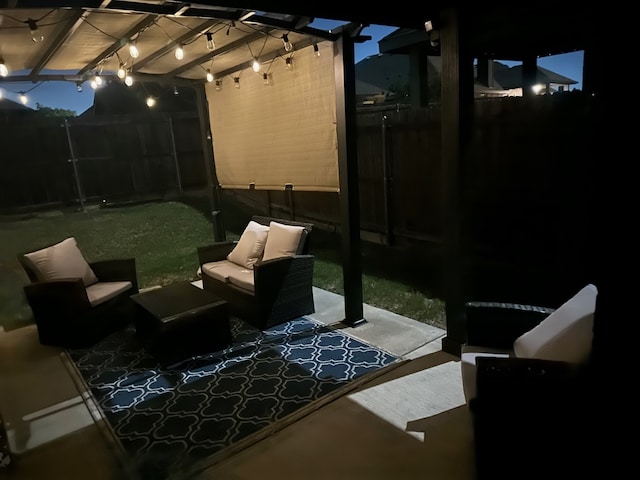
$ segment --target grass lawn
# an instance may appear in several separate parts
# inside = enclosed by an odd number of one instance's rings
[[[86,212],[74,211],[51,211],[15,218],[1,219],[0,241],[0,325],[7,331],[33,323],[30,307],[26,302],[22,288],[29,281],[16,257],[18,253],[31,251],[60,241],[70,236],[75,237],[87,260],[135,257],[140,288],[169,284],[177,281],[197,279],[198,262],[195,248],[213,242],[213,229],[211,223],[200,210],[186,203],[169,201],[114,208],[88,207]],[[415,288],[400,281],[390,280],[386,276],[363,273],[363,299],[367,303],[444,329],[444,303],[436,298],[429,298]],[[312,252],[316,257],[313,285],[342,295],[342,271],[332,247],[312,244]],[[236,240],[241,232],[227,232],[227,239]]]

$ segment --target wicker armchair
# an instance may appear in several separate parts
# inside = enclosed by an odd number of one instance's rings
[[[314,256],[308,253],[313,224],[258,216],[253,216],[252,221],[267,227],[272,221],[294,227],[302,227],[300,238],[293,254],[267,260],[260,258],[251,266],[240,266],[228,260],[228,256],[239,242],[220,242],[197,249],[203,288],[214,293],[228,302],[230,313],[263,330],[275,325],[307,315],[315,312],[313,293],[313,278]]]
[[[89,347],[101,339],[133,321],[134,305],[130,296],[138,292],[138,285],[135,258],[105,260],[87,263],[77,248],[75,238],[71,237],[59,243],[35,252],[17,254],[18,259],[31,283],[24,285],[23,289],[28,303],[31,308],[38,331],[40,344],[67,348]],[[62,268],[58,275],[52,269],[56,263]],[[55,254],[49,254],[53,249],[57,249]],[[85,279],[88,274],[91,280]]]

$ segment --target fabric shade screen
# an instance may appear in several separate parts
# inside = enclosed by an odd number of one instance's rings
[[[207,83],[206,88],[212,134],[214,158],[218,183],[221,188],[236,189],[282,190],[289,186],[294,190],[311,191],[339,191],[336,119],[336,102],[333,49],[333,43],[325,41],[318,44],[318,56],[312,45],[262,63],[260,72],[256,73],[250,68],[222,79],[221,89],[217,90],[215,82]],[[286,57],[291,58],[291,68],[287,68]],[[235,88],[234,76],[238,78],[239,88]]]

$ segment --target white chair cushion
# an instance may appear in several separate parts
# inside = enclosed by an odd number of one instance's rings
[[[132,283],[129,281],[117,281],[113,282],[100,282],[92,284],[86,288],[87,296],[91,305],[92,306],[96,306],[109,300],[132,287]]]
[[[46,281],[74,278],[82,278],[84,285],[89,286],[97,282],[98,279],[88,263],[77,246],[77,243],[74,237],[69,237],[61,242],[46,248],[26,254],[25,257],[31,262],[35,269],[39,280]]]
[[[241,236],[238,242],[232,251],[228,254],[227,259],[232,262],[248,269],[253,269],[253,266],[263,253],[270,228],[252,220],[248,224]]]
[[[576,295],[566,302],[531,330],[520,336],[513,344],[515,356],[523,358],[532,358],[563,361],[578,364],[585,362],[591,352],[593,336],[593,324],[597,292],[597,288],[593,284],[588,284],[579,291]]]
[[[304,228],[305,227],[288,225],[271,221],[269,227],[269,233],[264,250],[263,261],[265,261],[286,256],[291,256],[296,254]]]
[[[238,269],[246,268],[247,267],[242,267],[234,263],[227,260],[221,260],[223,261],[209,262],[202,265],[202,272],[207,275],[215,279],[225,283],[228,282],[229,274]]]

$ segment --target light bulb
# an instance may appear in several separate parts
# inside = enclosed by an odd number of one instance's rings
[[[254,58],[252,65],[252,68],[254,72],[259,72],[260,70],[260,64],[257,59]]]
[[[174,54],[176,59],[181,60],[184,58],[184,51],[181,45],[179,45],[175,50]]]
[[[320,56],[320,53],[318,45],[314,43],[313,45],[314,55],[318,57]]]
[[[96,83],[95,79],[90,82],[90,84],[91,88],[95,90],[98,88],[97,81]]]
[[[291,57],[287,57],[285,60],[285,67],[287,70],[291,70],[293,67],[292,59]]]
[[[24,92],[20,92],[19,95],[19,101],[24,105],[26,105],[28,102],[28,98]]]
[[[127,73],[125,68],[123,64],[121,64],[117,72],[117,74],[118,78],[123,79],[126,77]]]
[[[214,41],[213,38],[213,34],[210,32],[208,32],[204,35],[206,35],[206,44],[207,50],[212,51],[214,50],[216,46]]]
[[[175,86],[174,85],[173,90],[174,95],[179,95],[179,92],[177,86]]]
[[[234,80],[234,84],[235,88],[240,88],[240,81],[239,77],[235,77]]]
[[[78,92],[82,92],[83,90],[82,84],[79,80],[77,83],[76,81],[77,90]]]
[[[156,102],[155,98],[154,98],[150,96],[146,99],[146,102],[147,106],[151,108],[151,107],[155,106]]]
[[[129,75],[126,75],[124,82],[126,86],[131,86],[133,83],[133,77]]]
[[[222,87],[222,81],[221,79],[217,79],[215,82],[215,87],[216,91],[220,91]]]
[[[0,90],[0,99],[4,98],[3,97],[3,93],[1,89]]]
[[[136,42],[133,42],[129,44],[129,53],[132,58],[138,58],[139,56],[139,51],[135,43]]]
[[[42,34],[38,31],[38,27],[35,20],[29,18],[27,21],[30,30],[32,41],[36,43],[42,42],[44,39],[44,35]]]
[[[96,75],[94,79],[95,84],[99,87],[100,86],[103,84],[103,81],[101,77],[102,76]]]
[[[8,76],[9,70],[8,72],[8,68],[4,62],[4,60],[2,59],[0,59],[0,76],[4,77]]]
[[[207,82],[212,82],[214,79],[214,75],[209,71],[211,70],[207,70],[206,77]]]
[[[269,85],[269,78],[267,73],[263,73],[263,84],[265,85]]]
[[[290,42],[288,38],[288,34],[283,34],[282,37],[283,42],[285,51],[290,52],[293,50],[293,46],[291,42]]]

